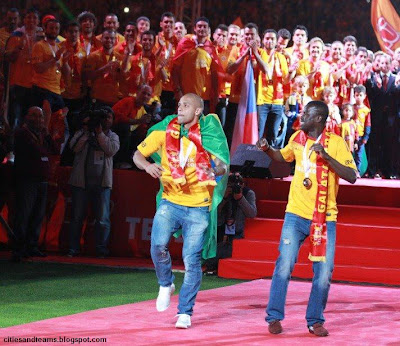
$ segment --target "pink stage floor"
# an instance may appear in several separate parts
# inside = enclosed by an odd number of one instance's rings
[[[308,333],[304,317],[311,284],[307,282],[290,282],[286,313],[287,318],[283,321],[284,333],[280,335],[269,335],[264,319],[265,309],[271,280],[257,280],[233,286],[200,292],[198,296],[191,328],[187,330],[178,330],[174,328],[177,299],[174,295],[169,310],[159,314],[155,309],[155,300],[103,309],[11,327],[0,330],[0,344],[4,344],[4,337],[57,337],[62,336],[70,338],[107,338],[107,344],[114,345],[262,345],[270,344],[277,345],[283,344],[330,345],[400,345],[400,289],[396,288],[346,285],[333,283],[325,316],[327,320],[326,325],[331,335],[326,338],[318,338]]]

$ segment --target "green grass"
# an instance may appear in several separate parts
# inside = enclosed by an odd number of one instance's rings
[[[155,299],[158,292],[158,285],[154,271],[99,267],[83,265],[73,265],[35,262],[13,263],[2,261],[0,265],[3,269],[0,275],[0,327],[2,328],[54,317],[62,316],[100,308],[120,305]],[[236,284],[243,281],[237,280],[229,280],[216,277],[204,276],[201,288],[203,290]],[[173,273],[176,277],[175,282],[178,290],[183,280],[183,273]]]

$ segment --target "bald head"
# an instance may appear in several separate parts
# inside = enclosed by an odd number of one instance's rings
[[[33,106],[29,108],[28,111],[27,115],[30,116],[36,116],[40,117],[43,116],[43,112],[41,108],[37,106]]]
[[[205,110],[204,109],[204,102],[202,98],[196,94],[192,93],[188,93],[183,96],[184,97],[192,102],[193,106],[196,108],[201,108],[201,111]]]
[[[202,99],[197,95],[192,93],[188,93],[181,97],[178,103],[178,116],[177,120],[179,124],[183,124],[187,128],[189,128],[198,121],[203,112],[204,108],[204,103]]]
[[[31,129],[37,131],[41,129],[43,127],[44,117],[42,109],[39,107],[34,106],[29,108],[26,116],[25,117],[25,122],[28,126]]]

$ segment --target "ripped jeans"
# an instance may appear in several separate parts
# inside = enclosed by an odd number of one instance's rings
[[[202,278],[201,259],[202,250],[206,231],[209,221],[209,207],[189,207],[178,205],[163,199],[158,208],[153,221],[151,237],[151,255],[154,265],[159,285],[164,287],[169,286],[174,282],[174,276],[171,269],[171,258],[168,248],[171,236],[176,231],[181,228],[182,229],[183,243],[182,255],[184,263],[185,269],[184,281],[180,290],[179,298],[178,313],[192,315],[195,299],[199,290]]]
[[[283,320],[285,315],[284,311],[288,286],[294,266],[297,261],[298,253],[301,246],[310,233],[311,220],[306,219],[291,213],[286,213],[282,230],[279,248],[280,254],[277,260],[272,280],[268,305],[266,310],[267,314],[266,321],[271,322],[275,320]],[[324,323],[325,320],[323,314],[327,302],[334,265],[334,261],[336,234],[336,222],[332,221],[327,221],[327,235],[326,262],[312,262],[314,276],[313,276],[311,292],[309,299],[306,315],[307,325],[311,326],[315,323]]]

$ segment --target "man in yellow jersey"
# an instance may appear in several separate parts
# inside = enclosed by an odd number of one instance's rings
[[[10,125],[15,128],[22,120],[24,115],[26,115],[31,104],[32,82],[33,69],[32,62],[32,48],[36,41],[36,31],[38,27],[39,19],[39,13],[34,9],[29,9],[23,18],[24,27],[16,30],[9,39],[5,51],[4,58],[9,64],[9,73],[8,77],[10,97],[9,120]]]
[[[301,130],[295,132],[291,137],[287,146],[279,150],[272,148],[264,138],[260,139],[257,144],[260,149],[267,153],[270,158],[282,162],[289,162],[296,161],[295,172],[291,185],[289,195],[279,248],[280,254],[278,258],[272,279],[266,319],[269,325],[268,329],[271,334],[278,334],[282,332],[282,327],[280,321],[284,319],[284,312],[287,290],[292,271],[297,260],[299,249],[306,237],[310,236],[310,251],[309,258],[313,263],[313,270],[314,274],[311,293],[306,314],[307,325],[311,334],[318,336],[327,336],[328,332],[323,325],[325,321],[323,314],[327,301],[334,264],[337,210],[336,198],[339,186],[339,177],[351,183],[356,182],[356,168],[352,155],[343,139],[338,135],[326,131],[325,126],[329,111],[328,106],[321,101],[311,101],[306,105],[302,119]]]
[[[297,25],[294,29],[292,38],[293,42],[293,46],[286,48],[285,51],[291,56],[296,55],[296,53],[301,53],[302,55],[302,59],[307,59],[309,56],[309,52],[307,48],[308,32],[307,28],[305,26],[301,25]]]
[[[46,40],[39,41],[33,46],[32,51],[33,77],[32,75],[32,95],[34,105],[42,107],[45,118],[45,126],[49,128],[50,133],[57,139],[64,137],[67,139],[68,135],[68,129],[65,116],[68,110],[65,106],[61,93],[61,76],[66,80],[71,73],[71,68],[69,65],[69,59],[72,53],[66,50],[66,46],[62,47],[56,41],[58,35],[60,30],[60,24],[58,20],[54,19],[46,20],[45,29]]]
[[[160,95],[160,99],[163,111],[163,116],[174,114],[176,110],[176,102],[174,98],[174,90],[171,76],[171,72],[173,64],[173,60],[179,40],[174,34],[175,16],[170,12],[166,12],[161,15],[160,26],[162,30],[156,37],[155,46],[153,50],[157,58],[157,68],[160,72],[160,78],[158,78],[157,82],[154,86],[154,95]]]
[[[262,72],[267,73],[268,65],[267,66],[268,58],[266,51],[258,47],[256,39],[258,35],[258,28],[256,24],[252,23],[246,23],[244,30],[244,43],[240,49],[232,49],[228,61],[228,65],[226,69],[227,73],[232,74],[232,80],[229,99],[226,114],[226,120],[224,128],[227,138],[229,147],[231,144],[236,118],[242,87],[245,80],[245,74],[248,61],[250,60],[253,64],[255,80],[258,80],[259,73]]]
[[[91,83],[91,98],[96,100],[96,107],[100,108],[103,106],[113,106],[119,99],[119,83],[123,76],[121,69],[121,63],[123,58],[114,48],[115,39],[116,35],[115,31],[107,29],[102,33],[102,41],[103,47],[88,56],[84,70],[84,75]]]
[[[315,37],[310,40],[309,47],[310,54],[308,59],[304,59],[300,61],[297,70],[297,75],[302,75],[306,76],[309,80],[310,85],[307,94],[314,100],[320,100],[321,98],[324,87],[329,85],[330,77],[330,67],[328,63],[322,60],[322,55],[324,47],[323,41],[319,37]]]
[[[162,184],[162,196],[153,222],[151,242],[151,254],[160,286],[156,307],[158,311],[165,311],[169,306],[171,297],[175,288],[168,245],[172,234],[181,228],[183,237],[183,259],[186,271],[179,297],[177,328],[187,328],[191,326],[191,317],[196,296],[200,286],[202,276],[201,263],[202,251],[205,258],[214,257],[216,252],[216,221],[217,207],[223,198],[227,180],[229,160],[229,152],[221,124],[215,115],[203,116],[204,102],[197,94],[185,94],[178,103],[178,115],[171,115],[151,128],[148,136],[138,147],[133,159],[137,167],[144,170],[154,178],[159,178]],[[150,163],[145,158],[152,155],[156,163]],[[153,156],[160,150],[161,156]]]
[[[209,38],[209,20],[203,16],[196,19],[194,29],[195,35],[186,35],[179,43],[173,61],[171,76],[174,87],[175,99],[178,100],[186,93],[194,93],[200,96],[205,102],[205,113],[207,113],[210,109],[213,113],[218,102],[218,79],[219,61],[214,46]]]
[[[273,147],[279,148],[283,148],[283,140],[278,139],[281,123],[285,121],[283,102],[284,101],[283,84],[288,74],[288,68],[287,61],[284,55],[280,53],[276,50],[277,38],[277,32],[273,29],[266,29],[263,34],[263,39],[264,49],[267,54],[267,73],[261,72],[258,77],[257,102],[259,137],[263,137],[265,131],[266,137]],[[280,137],[284,139],[286,132],[286,126],[283,126],[283,132]]]

